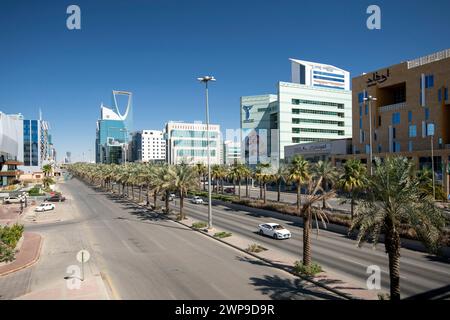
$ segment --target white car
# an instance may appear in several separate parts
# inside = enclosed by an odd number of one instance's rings
[[[203,204],[204,202],[202,198],[198,196],[194,196],[194,197],[190,199],[191,202],[195,204]]]
[[[259,234],[269,236],[275,239],[287,239],[291,238],[291,232],[279,224],[273,223],[267,223],[265,224],[260,224],[259,227]]]
[[[43,203],[41,204],[35,208],[35,211],[38,212],[43,212],[53,210],[55,209],[55,205],[50,203]]]
[[[4,199],[4,203],[7,204],[20,203],[25,201],[24,197],[20,196],[10,196],[12,197],[8,197]]]

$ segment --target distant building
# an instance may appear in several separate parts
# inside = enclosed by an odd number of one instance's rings
[[[97,122],[96,135],[96,163],[121,163],[125,161],[127,152],[128,144],[130,140],[129,135],[132,129],[132,114],[133,110],[132,105],[132,93],[123,91],[113,91],[112,95],[113,99],[114,109],[108,108],[102,102],[100,109],[100,118]],[[117,98],[124,95],[127,99],[127,104],[125,113],[122,115],[120,112]]]
[[[173,164],[186,163],[190,164],[201,163],[207,163],[207,132],[206,124],[198,123],[168,122],[165,128],[167,156],[168,163]],[[210,124],[209,129],[210,133],[209,138],[210,144],[210,158],[211,164],[220,164],[220,145],[221,137],[219,125]]]
[[[351,154],[352,150],[352,139],[342,139],[340,140],[333,140],[321,142],[317,142],[291,145],[284,148],[285,159],[284,159],[286,163],[290,163],[293,158],[298,155],[302,156],[307,160],[311,162],[326,161],[333,161],[335,155]]]
[[[157,162],[166,161],[166,142],[163,131],[153,130],[141,130],[133,133],[131,143],[131,156],[130,161],[139,162]]]
[[[15,115],[8,115],[0,112],[0,186],[5,186],[10,184],[20,176],[21,172],[18,168],[19,165],[23,165],[22,158],[23,160],[23,116],[19,114]]]
[[[230,140],[227,140],[223,142],[223,164],[230,165],[241,163],[241,150],[240,143],[238,142],[234,142]]]
[[[290,59],[292,66],[292,82],[278,82],[277,87],[277,94],[241,97],[241,101],[242,157],[248,165],[270,162],[274,168],[285,159],[284,148],[290,145],[325,141],[348,138],[352,137],[352,97],[350,89],[350,73],[334,66],[293,59]]]

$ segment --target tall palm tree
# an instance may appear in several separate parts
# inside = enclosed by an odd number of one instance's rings
[[[274,180],[277,184],[277,202],[281,202],[281,188],[282,184],[287,182],[289,177],[289,173],[288,169],[285,164],[280,164],[280,165],[276,171],[273,175]]]
[[[216,190],[215,193],[219,193],[219,182],[222,172],[221,174],[221,170],[220,165],[216,164],[211,167],[211,178],[214,179],[215,187]],[[214,187],[212,191],[214,192]]]
[[[249,178],[253,177],[252,176],[252,172],[250,168],[246,165],[242,164],[241,171],[242,178],[246,179],[245,180],[246,194],[246,198],[250,197],[249,196]]]
[[[267,177],[268,171],[271,167],[271,163],[259,163],[256,165],[255,172],[255,179],[259,182],[260,190],[260,199],[263,199],[265,193],[265,189],[266,185],[269,180],[269,177]],[[265,203],[265,198],[264,201]]]
[[[330,184],[332,185],[337,181],[338,177],[338,173],[335,167],[328,161],[320,161],[315,165],[313,167],[313,174],[317,177],[321,177],[322,179],[322,189],[325,191],[329,190],[328,189]],[[326,203],[325,199],[323,199],[322,208],[325,209],[326,207]]]
[[[295,182],[297,187],[297,209],[300,210],[301,202],[301,188],[304,183],[310,179],[310,173],[309,162],[299,155],[296,155],[292,160],[289,167],[289,178],[288,176],[289,181]]]
[[[241,168],[239,164],[234,164],[230,169],[228,173],[228,178],[232,180],[234,189],[234,192],[236,192],[236,184],[239,183],[239,188],[238,195],[240,200],[241,192]]]
[[[368,179],[366,166],[362,164],[360,160],[354,159],[350,159],[345,163],[343,168],[343,172],[339,178],[339,184],[342,189],[350,194],[351,200],[351,218],[353,221],[354,213],[354,208],[356,200],[357,195],[364,187],[367,183]]]
[[[47,164],[43,166],[42,169],[42,170],[44,174],[44,176],[50,176],[51,172],[52,174],[53,169],[51,165],[49,164]]]
[[[203,182],[203,191],[206,191],[206,181],[205,176],[207,176],[208,172],[207,167],[202,163],[197,163],[195,166],[195,168],[198,174],[201,183],[202,180]]]
[[[312,221],[315,220],[316,224],[317,232],[319,232],[319,219],[325,228],[328,219],[322,208],[315,206],[316,203],[326,200],[335,196],[335,192],[333,190],[329,191],[325,191],[322,187],[322,183],[323,177],[313,176],[307,176],[307,185],[305,198],[299,214],[303,217],[303,265],[308,266],[312,263],[311,252],[311,242],[310,235],[312,228]]]
[[[432,253],[437,250],[440,237],[445,226],[445,218],[441,210],[436,207],[432,196],[424,196],[421,190],[420,181],[414,173],[412,162],[405,158],[398,157],[394,158],[386,158],[383,164],[380,159],[376,158],[374,174],[369,181],[369,197],[361,202],[350,230],[359,229],[359,234],[357,240],[359,247],[368,236],[376,246],[382,232],[385,236],[385,247],[389,262],[390,286],[390,296],[392,300],[400,300],[400,253],[401,241],[399,233],[400,224],[405,223],[411,226],[416,232],[421,240]]]
[[[198,175],[194,168],[187,165],[178,165],[169,167],[168,178],[171,182],[171,185],[173,189],[178,191],[180,198],[180,219],[185,219],[185,215],[183,210],[184,204],[184,199],[187,195],[188,191],[196,189],[199,186]]]

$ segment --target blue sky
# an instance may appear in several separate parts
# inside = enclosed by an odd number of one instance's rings
[[[61,160],[66,151],[71,151],[75,159],[80,159],[82,153],[94,148],[95,126],[101,102],[111,104],[111,90],[128,90],[134,93],[135,129],[161,129],[167,120],[204,120],[204,92],[196,77],[207,74],[213,74],[219,80],[210,89],[211,121],[219,124],[224,128],[239,128],[239,97],[245,95],[275,93],[276,81],[290,81],[289,57],[337,65],[356,75],[450,47],[450,1],[392,1],[345,0],[316,1],[190,0],[179,1],[159,0],[102,0],[42,1],[2,0],[0,10],[0,110],[7,113],[21,112],[28,118],[36,118],[41,107],[45,119],[50,121],[55,144]],[[366,28],[366,8],[372,4],[380,5],[382,13],[382,30],[372,32]],[[81,30],[69,31],[66,27],[66,9],[72,3],[81,7]]]

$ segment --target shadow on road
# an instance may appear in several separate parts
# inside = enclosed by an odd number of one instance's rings
[[[425,292],[417,295],[406,298],[405,300],[445,300],[450,299],[450,285],[448,285],[443,287]]]

